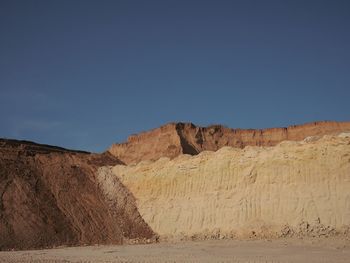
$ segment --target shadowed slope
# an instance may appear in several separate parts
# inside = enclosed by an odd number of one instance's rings
[[[107,243],[121,244],[125,239],[134,238],[150,238],[154,235],[152,231],[140,216],[134,203],[134,198],[121,183],[117,185],[117,199],[122,201],[118,205],[111,206],[108,199],[101,189],[96,179],[96,171],[99,166],[121,164],[116,158],[107,153],[100,155],[68,150],[61,148],[20,141],[1,139],[0,145],[0,249],[17,248],[23,249],[66,245]]]

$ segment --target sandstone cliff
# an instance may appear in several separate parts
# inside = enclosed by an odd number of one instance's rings
[[[152,229],[163,237],[176,236],[211,238],[252,236],[273,237],[284,235],[327,235],[341,233],[349,236],[350,214],[350,133],[344,133],[338,136],[329,136],[308,138],[299,142],[285,141],[273,147],[245,147],[244,149],[228,147],[224,147],[215,152],[205,151],[195,156],[181,155],[173,159],[162,158],[154,162],[144,161],[135,165],[99,168],[100,176],[115,174],[136,198],[138,208],[142,216]],[[281,138],[286,135],[299,138],[306,136],[293,133],[297,127],[286,130],[279,130]],[[268,141],[275,144],[277,137]]]
[[[309,136],[322,136],[328,134],[333,134],[345,131],[350,131],[350,122],[314,122],[301,125],[290,126],[286,128],[276,128],[259,130],[249,129],[232,129],[217,125],[206,127],[199,127],[189,123],[171,123],[156,129],[136,135],[130,136],[126,143],[118,144],[114,144],[107,150],[126,164],[135,163],[144,160],[156,160],[162,157],[166,157],[173,158],[181,154],[187,154],[194,155],[206,150],[216,151],[224,146],[228,146],[242,148],[246,146],[273,146],[284,140],[293,140],[297,141],[302,140]]]
[[[135,199],[116,178],[113,182],[116,193],[112,201],[104,192],[105,181],[101,178],[97,179],[96,174],[97,168],[103,165],[114,165],[120,163],[117,159],[109,154],[96,154],[67,150],[62,148],[22,141],[0,139],[0,249],[46,247],[61,245],[95,244],[100,243],[122,243],[124,239],[143,238],[150,238],[154,235],[152,231],[140,216],[135,205]]]

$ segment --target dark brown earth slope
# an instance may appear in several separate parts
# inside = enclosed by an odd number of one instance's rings
[[[95,173],[98,167],[104,165],[114,165],[121,162],[108,153],[98,154],[67,150],[62,148],[22,141],[0,139],[0,249],[19,249],[49,247],[61,245],[98,244],[109,243],[120,244],[126,239],[136,239],[151,238],[155,235],[143,220],[137,210],[134,198],[121,184],[117,184],[118,189],[117,202],[111,203],[101,190],[97,182]]]
[[[138,162],[144,160],[155,160],[164,156],[173,158],[182,153],[194,155],[205,150],[211,150],[215,151],[224,146],[229,146],[242,148],[249,145],[254,146],[273,146],[284,140],[302,140],[309,136],[320,136],[328,134],[338,133],[344,131],[350,131],[350,122],[338,122],[324,121],[291,126],[284,128],[258,129],[233,129],[218,125],[214,125],[207,127],[198,127],[191,123],[171,123],[155,129],[135,135],[130,136],[126,143],[114,144],[107,150],[126,164]]]

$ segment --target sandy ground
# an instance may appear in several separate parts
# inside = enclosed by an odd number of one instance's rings
[[[350,245],[349,241],[330,240],[298,240],[287,239],[283,240],[253,240],[247,241],[225,240],[201,241],[172,242],[144,245],[104,246],[97,246],[75,247],[51,249],[23,251],[0,252],[0,262],[55,262],[59,263],[64,262],[238,262],[250,262],[254,263],[267,262],[271,262],[275,263],[280,262],[305,262],[309,263],[318,262],[350,262]]]

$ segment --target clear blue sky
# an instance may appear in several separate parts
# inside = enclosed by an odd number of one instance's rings
[[[250,128],[261,128],[283,126],[319,120],[350,120],[350,1],[323,0],[229,1],[179,1],[132,1],[62,1],[32,1],[0,0],[0,137],[24,139],[71,148],[101,152],[114,142],[121,142],[130,134],[153,128],[172,121],[193,122],[200,125],[221,124],[231,127]]]

